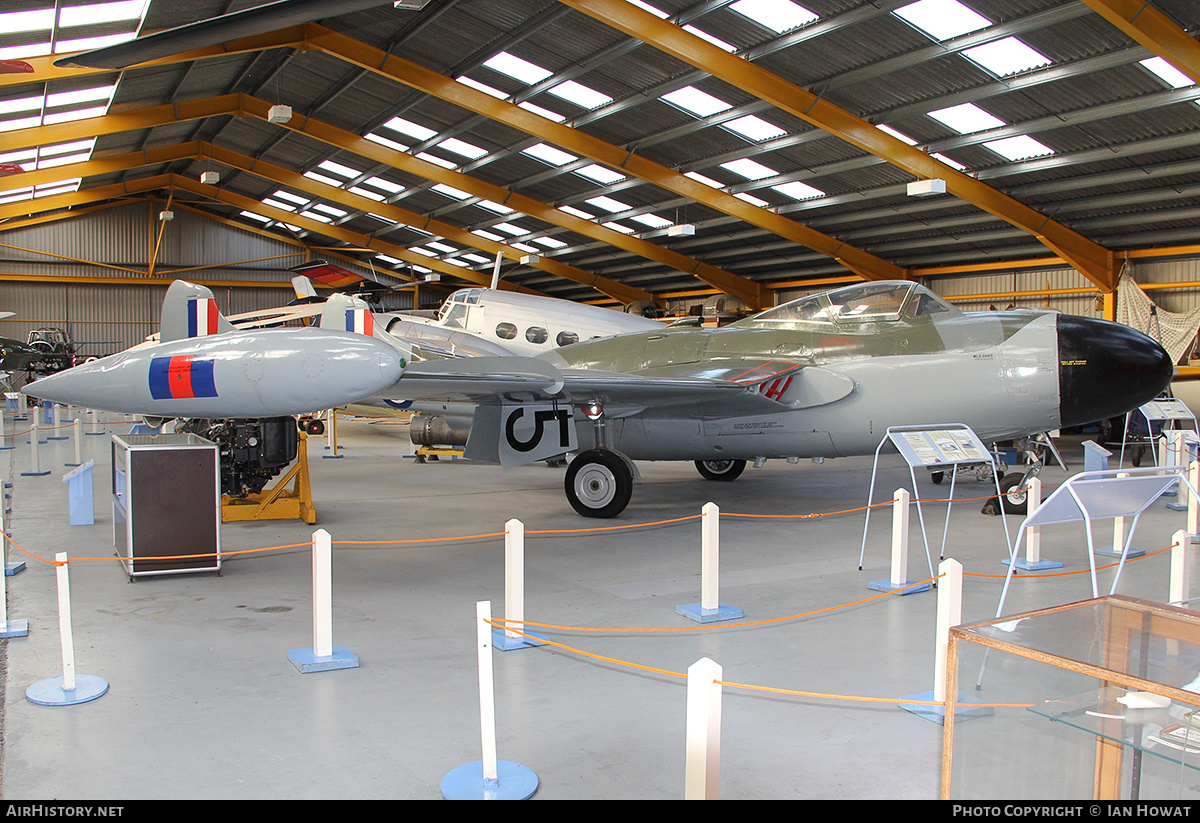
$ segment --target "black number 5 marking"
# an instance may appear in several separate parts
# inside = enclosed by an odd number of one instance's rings
[[[517,423],[524,415],[525,408],[518,408],[509,414],[505,426],[505,434],[506,440],[510,447],[519,452],[527,452],[532,450],[539,444],[543,437],[546,423],[558,420],[560,446],[565,447],[569,446],[569,413],[567,409],[547,410],[539,410],[534,412],[534,432],[531,438],[527,440],[520,440],[516,435],[514,430]]]

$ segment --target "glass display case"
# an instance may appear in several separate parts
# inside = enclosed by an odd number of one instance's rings
[[[1200,612],[1115,595],[951,629],[947,663],[947,695],[958,695],[956,711],[945,713],[941,798],[959,800],[1196,800],[1200,794]]]

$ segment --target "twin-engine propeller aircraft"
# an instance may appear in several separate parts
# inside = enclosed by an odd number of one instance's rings
[[[360,402],[387,406],[406,400],[457,401],[473,409],[465,456],[510,467],[572,453],[564,486],[573,509],[588,517],[614,517],[630,501],[638,460],[692,460],[706,479],[733,480],[748,462],[776,458],[830,458],[874,453],[888,426],[957,423],[969,425],[985,442],[1011,439],[1118,416],[1156,397],[1169,383],[1175,369],[1161,345],[1132,328],[1101,320],[1035,311],[964,313],[912,281],[862,283],[796,300],[722,328],[670,327],[570,345],[533,357],[474,357],[411,362],[412,346],[376,328],[373,343],[387,342],[392,368],[378,348],[364,346],[359,366],[349,357],[320,376],[308,374],[299,362],[326,350],[321,338],[303,338],[304,332],[334,334],[329,327],[358,309],[327,306],[320,329],[292,329],[287,337],[241,339],[212,349],[188,340],[192,368],[210,375],[204,412],[196,412],[196,398],[154,390],[162,374],[155,347],[126,352],[37,381],[25,390],[33,396],[97,408],[162,417],[285,415],[351,402],[332,398],[337,371],[370,373],[377,388],[355,387]],[[191,311],[199,297],[180,291],[164,303],[164,334],[170,317]],[[321,395],[305,401],[295,386],[281,387],[293,373]],[[121,385],[114,385],[112,359],[120,358]],[[269,378],[266,364],[278,364],[282,373]]]

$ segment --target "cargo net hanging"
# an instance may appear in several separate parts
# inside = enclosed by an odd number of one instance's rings
[[[1122,274],[1118,286],[1117,321],[1141,331],[1158,341],[1167,351],[1176,365],[1187,358],[1194,344],[1197,333],[1200,328],[1200,309],[1180,313],[1163,311],[1147,296],[1129,274]]]

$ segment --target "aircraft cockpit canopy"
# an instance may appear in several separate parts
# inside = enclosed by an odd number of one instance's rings
[[[738,325],[756,326],[761,324],[784,325],[807,323],[847,324],[867,322],[896,321],[902,319],[944,314],[960,314],[957,309],[924,287],[908,281],[880,281],[854,285],[794,300],[741,321]]]
[[[465,328],[466,315],[468,306],[478,304],[480,296],[483,290],[478,288],[469,288],[459,290],[450,295],[443,303],[438,312],[438,324],[449,327]]]

